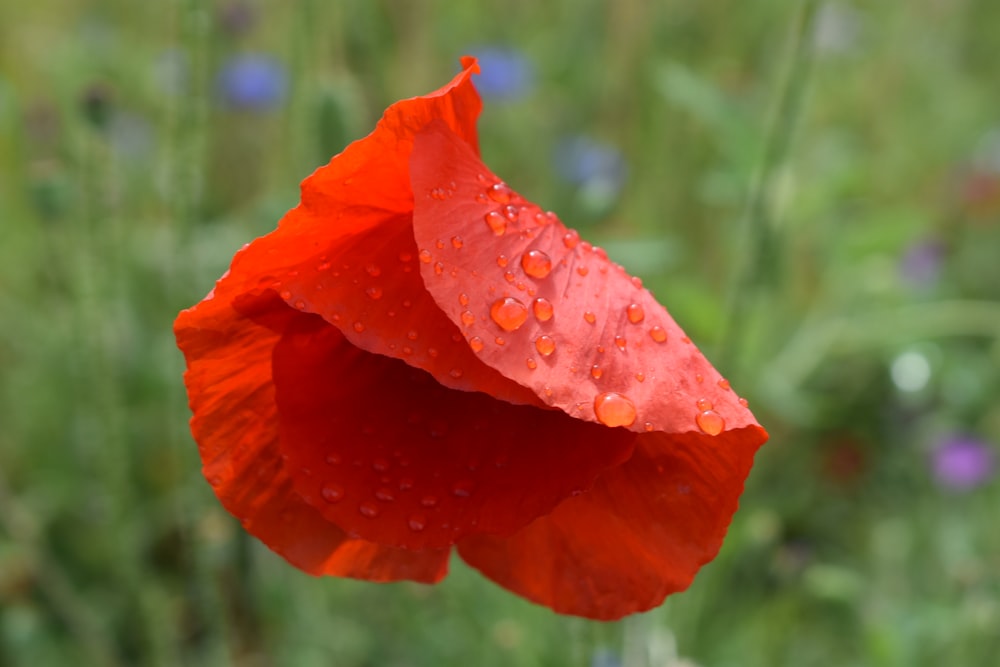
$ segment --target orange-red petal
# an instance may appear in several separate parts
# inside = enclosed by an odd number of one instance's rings
[[[589,493],[567,500],[552,512],[509,537],[475,536],[462,540],[457,547],[462,558],[492,580],[518,594],[563,613],[608,620],[655,607],[668,595],[686,589],[700,567],[717,555],[764,431],[758,426],[750,426],[715,437],[691,433],[669,436],[658,432],[638,436],[634,456],[626,463],[602,475]]]
[[[285,328],[297,314],[271,292],[241,296],[238,309],[233,306],[234,297],[223,286],[192,309],[181,312],[174,329],[189,366],[185,376],[193,417],[190,423],[203,460],[204,473],[224,506],[243,523],[245,528],[295,566],[313,575],[327,574],[381,581],[408,579],[431,583],[444,577],[447,571],[448,549],[410,552],[350,538],[299,497],[280,455],[278,440],[278,421],[271,370],[271,355]]]
[[[588,489],[599,474],[629,457],[635,435],[625,429],[609,429],[568,417],[560,411],[505,403],[480,392],[463,392],[441,386],[430,375],[403,362],[357,349],[334,327],[315,315],[300,314],[275,348],[273,356],[281,451],[298,493],[328,521],[354,536],[385,545],[410,549],[445,548],[466,535],[479,533],[510,534],[548,511],[565,498]]]
[[[520,197],[487,169],[473,150],[443,123],[433,123],[417,136],[411,160],[411,180],[415,198],[414,233],[418,247],[430,257],[421,268],[425,283],[439,306],[471,342],[475,338],[484,343],[478,357],[508,378],[532,389],[539,398],[575,417],[615,425],[628,425],[633,431],[702,431],[712,434],[756,424],[752,415],[651,293],[600,250],[583,241],[554,216]],[[495,312],[495,303],[509,298],[518,305]],[[461,234],[461,247],[437,241]],[[522,321],[512,315],[518,307],[529,315]]]

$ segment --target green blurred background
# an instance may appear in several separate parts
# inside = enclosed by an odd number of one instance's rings
[[[885,666],[994,665],[1000,650],[1000,486],[994,477],[1000,432],[1000,4],[992,0],[643,2],[639,0],[343,1],[37,0],[0,5],[0,665],[292,665]],[[761,452],[722,554],[682,593],[654,612],[614,625],[560,617],[506,593],[457,562],[441,586],[381,585],[304,576],[254,541],[219,506],[200,474],[171,327],[176,312],[202,298],[242,243],[268,231],[297,200],[298,181],[372,127],[387,104],[445,84],[465,52],[482,56],[485,105],[480,127],[485,162],[525,196],[554,211],[642,278],[757,412],[772,440]]]

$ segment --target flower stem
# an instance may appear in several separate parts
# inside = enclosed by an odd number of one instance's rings
[[[737,246],[742,254],[736,265],[729,291],[726,315],[718,345],[718,364],[733,376],[738,375],[734,366],[740,358],[747,358],[737,346],[738,340],[745,340],[752,313],[757,311],[767,288],[774,286],[780,276],[781,260],[777,196],[781,173],[787,161],[801,110],[812,62],[812,28],[818,0],[803,0],[791,29],[789,49],[790,54],[771,122],[766,134],[760,161],[755,174],[738,235],[741,242]]]

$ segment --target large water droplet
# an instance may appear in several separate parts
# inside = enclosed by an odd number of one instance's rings
[[[550,301],[543,297],[539,297],[534,300],[532,306],[533,312],[535,316],[539,321],[544,322],[549,320],[553,317],[554,311],[553,306]]]
[[[555,352],[556,345],[553,339],[550,336],[544,335],[536,339],[535,346],[539,353],[544,356],[549,356]]]
[[[610,427],[623,426],[630,426],[636,420],[636,410],[632,401],[625,396],[615,392],[605,392],[596,397],[594,403],[595,414],[600,422]]]
[[[701,412],[696,417],[696,422],[700,429],[707,434],[712,436],[720,434],[725,429],[725,423],[723,417],[713,410],[709,409]]]
[[[494,302],[490,311],[490,316],[496,324],[506,331],[515,331],[523,325],[527,318],[528,314],[527,309],[522,302],[511,297],[505,297]]]
[[[359,506],[359,513],[368,518],[373,519],[377,517],[380,511],[377,505],[371,501],[364,501]]]
[[[631,323],[636,324],[642,321],[645,315],[643,307],[639,304],[633,303],[628,305],[626,309],[627,318]]]
[[[658,343],[664,343],[667,339],[667,334],[665,330],[661,327],[657,325],[652,327],[649,331],[649,335],[654,341]]]
[[[327,483],[322,486],[321,491],[321,496],[323,500],[329,503],[336,503],[342,500],[345,494],[343,487],[338,484],[332,483]]]
[[[508,221],[502,214],[497,211],[492,211],[484,215],[484,220],[495,236],[501,236],[505,234]]]
[[[530,276],[536,278],[544,278],[551,272],[552,264],[550,257],[541,250],[530,250],[522,255],[521,262],[522,267],[525,273]]]
[[[502,204],[506,204],[510,201],[512,193],[511,189],[502,181],[491,186],[487,190],[487,196],[494,201]]]

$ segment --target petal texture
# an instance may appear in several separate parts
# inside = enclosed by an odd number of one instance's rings
[[[750,426],[714,438],[692,433],[672,437],[658,432],[638,436],[635,453],[628,462],[600,476],[590,492],[563,502],[556,510],[508,538],[477,536],[462,540],[457,546],[462,559],[502,586],[558,612],[608,620],[656,607],[667,595],[687,588],[698,569],[718,553],[763,433],[759,426]]]
[[[275,348],[274,367],[281,450],[300,495],[329,521],[353,536],[390,546],[419,549],[447,547],[465,535],[479,533],[510,534],[556,506],[559,502],[590,487],[599,474],[629,458],[636,435],[624,429],[610,429],[570,418],[558,410],[512,405],[478,392],[463,392],[441,386],[431,376],[400,361],[357,349],[335,328],[317,316],[301,314]]]
[[[325,520],[319,512],[307,505],[296,491],[280,454],[277,413],[270,360],[283,331],[298,315],[271,291],[235,298],[222,289],[192,308],[181,313],[175,324],[176,337],[189,365],[185,377],[193,417],[190,423],[204,464],[204,473],[223,505],[253,534],[295,566],[314,575],[326,574],[384,581],[408,579],[430,583],[446,576],[449,550],[406,551],[349,538],[341,529]]]
[[[435,123],[418,135],[411,159],[411,177],[415,194],[414,233],[420,251],[429,259],[421,268],[425,283],[440,306],[484,362],[512,380],[532,389],[539,398],[577,418],[644,431],[702,431],[712,434],[757,423],[750,412],[647,289],[598,249],[583,241],[552,214],[521,198],[485,167],[471,148],[442,123]],[[449,241],[456,234],[462,238],[460,246]]]

